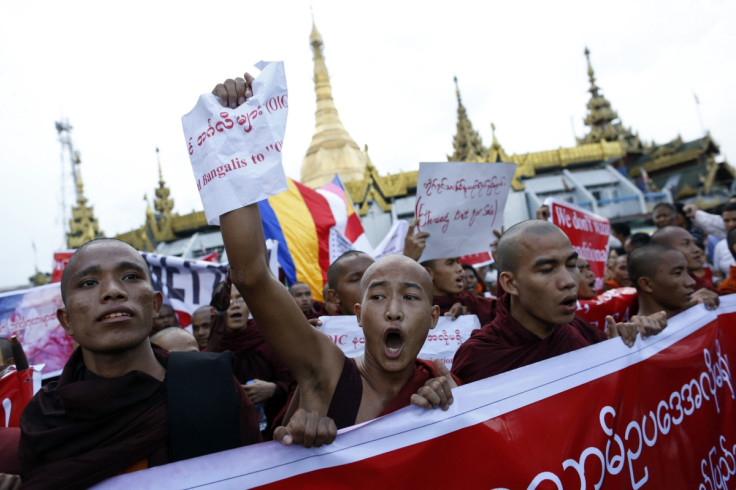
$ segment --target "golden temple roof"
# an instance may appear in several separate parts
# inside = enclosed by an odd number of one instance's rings
[[[314,55],[314,78],[316,97],[316,112],[315,131],[301,167],[301,182],[309,187],[317,188],[332,180],[336,172],[344,183],[362,178],[366,168],[367,156],[350,136],[340,120],[332,94],[331,84],[322,49],[324,44],[321,36],[313,20],[313,28],[310,37],[310,42]]]

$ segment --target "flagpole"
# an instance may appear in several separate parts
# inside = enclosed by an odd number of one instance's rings
[[[700,108],[700,103],[699,99],[694,91],[693,90],[693,94],[695,101],[696,105],[696,109],[702,133],[705,136],[707,133],[704,125]]]

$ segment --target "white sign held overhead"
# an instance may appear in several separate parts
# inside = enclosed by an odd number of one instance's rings
[[[194,174],[208,223],[218,225],[220,215],[262,200],[286,190],[288,186],[282,165],[281,154],[288,110],[288,95],[283,62],[260,62],[255,66],[263,71],[252,83],[253,96],[234,110],[223,106],[214,94],[202,94],[193,110],[182,117],[184,135]]]
[[[418,176],[415,215],[419,221],[416,230],[431,233],[420,261],[467,255],[486,250],[493,239],[493,229],[501,229],[504,209],[516,166],[511,163],[482,163],[442,162],[440,163],[421,163]]]

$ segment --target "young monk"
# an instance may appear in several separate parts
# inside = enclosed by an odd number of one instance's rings
[[[366,341],[364,356],[351,360],[326,336],[310,326],[288,292],[270,272],[265,257],[265,242],[258,205],[251,205],[220,216],[221,231],[230,262],[232,281],[245,298],[266,340],[289,368],[299,384],[294,403],[334,419],[338,428],[370,420],[413,403],[426,407],[441,407],[446,410],[452,402],[451,388],[456,384],[441,361],[430,364],[416,358],[430,329],[436,325],[439,313],[438,308],[431,306],[432,284],[428,273],[412,259],[398,255],[384,257],[368,267],[359,282],[360,301],[352,305],[359,324],[363,329]],[[245,102],[252,77],[246,74],[246,79],[229,80],[215,88],[214,92],[226,107]],[[340,306],[344,312],[347,306],[344,296]],[[280,436],[280,427],[274,434]]]
[[[209,305],[205,305],[196,309],[192,315],[191,320],[193,334],[201,351],[205,351],[206,349],[211,330],[212,318],[215,310]]]
[[[638,292],[638,310],[640,315],[647,315],[661,311],[665,311],[667,318],[671,317],[692,305],[695,281],[688,273],[688,264],[681,252],[671,246],[658,244],[650,244],[633,250],[629,256],[629,274]]]
[[[36,394],[22,414],[20,450],[24,488],[86,488],[111,476],[177,460],[183,453],[190,457],[261,441],[254,407],[232,374],[228,356],[197,352],[171,354],[151,344],[148,337],[154,318],[162,305],[162,294],[153,290],[148,266],[139,253],[126,243],[113,239],[98,239],[82,245],[69,260],[60,285],[64,306],[57,311],[57,318],[64,329],[79,345],[66,364],[58,382],[49,383]],[[202,396],[185,398],[177,404],[168,404],[172,383],[189,385],[190,379],[171,375],[172,363],[180,367],[183,359],[197,363],[199,370],[208,374],[207,382],[187,388],[202,391]],[[282,443],[303,442],[307,445],[334,440],[334,433],[324,429],[318,442],[308,432],[304,440],[304,427],[330,423],[314,413],[301,412],[294,420],[298,427],[284,429]],[[171,431],[168,425],[204,411],[215,420],[200,420]],[[191,453],[192,446],[180,446],[181,441],[192,443],[196,451]],[[203,363],[187,356],[197,356]]]
[[[341,254],[329,267],[327,273],[327,282],[328,286],[326,300],[338,306],[336,315],[354,315],[353,305],[360,302],[360,282],[367,268],[375,262],[370,255],[360,251],[352,250]]]
[[[692,272],[702,268],[702,253],[690,232],[683,228],[676,226],[665,226],[656,231],[652,236],[650,243],[668,245],[675,248],[680,251],[687,261],[688,267],[688,271],[695,281],[695,293],[693,296],[694,301],[703,302],[710,308],[715,308],[718,304],[718,292],[712,282],[696,275]]]
[[[566,235],[555,225],[543,220],[529,220],[513,226],[499,239],[497,261],[500,273],[499,281],[505,292],[497,301],[495,317],[491,323],[474,332],[468,340],[460,346],[454,358],[452,371],[465,383],[474,381],[530,364],[605,340],[607,335],[575,316],[579,278],[577,263],[578,256]],[[615,323],[612,317],[607,318],[609,336],[621,335],[626,345],[633,345],[637,329],[644,335],[658,332],[665,322],[664,313],[655,318],[643,319],[636,317],[629,323]]]
[[[289,291],[297,304],[308,319],[318,318],[323,310],[323,305],[320,303],[315,303],[313,300],[311,290],[309,286],[302,282],[297,282],[289,287]]]

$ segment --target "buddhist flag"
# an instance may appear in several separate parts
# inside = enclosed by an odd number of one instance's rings
[[[259,203],[265,236],[278,242],[278,261],[285,274],[288,283],[303,282],[309,286],[315,298],[321,298],[323,285],[326,281],[326,271],[330,264],[329,247],[330,229],[337,224],[330,205],[325,197],[318,192],[292,179],[288,179],[288,190]]]
[[[362,251],[368,253],[372,253],[372,247],[365,233],[359,217],[354,208],[352,201],[337,173],[333,180],[316,191],[327,199],[336,222],[336,229],[352,244],[353,249]]]

